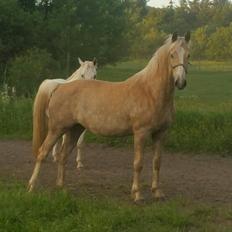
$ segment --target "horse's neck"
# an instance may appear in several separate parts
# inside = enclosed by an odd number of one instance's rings
[[[173,105],[174,95],[174,89],[175,91],[173,80],[172,81],[170,66],[166,57],[160,57],[162,58],[156,57],[151,58],[154,59],[149,62],[149,63],[146,69],[147,69],[145,78],[146,78],[151,95],[152,95],[155,102],[157,102],[157,99],[159,103],[164,106]]]
[[[68,79],[67,77],[67,81],[70,81],[68,82],[76,80],[81,79],[81,77],[80,68],[74,72]]]

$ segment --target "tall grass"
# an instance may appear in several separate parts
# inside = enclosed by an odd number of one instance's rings
[[[25,139],[30,139],[32,134],[32,105],[33,99],[28,99],[20,98],[18,99],[10,99],[6,101],[0,99],[0,137],[4,139],[18,138]]]
[[[163,232],[177,231],[181,232],[194,231],[199,232],[204,231],[219,232],[229,232],[231,223],[227,223],[232,219],[232,213],[231,208],[227,207],[216,208],[212,206],[193,203],[180,198],[162,203],[152,203],[142,206],[137,206],[130,203],[112,199],[104,198],[92,198],[89,196],[74,196],[64,191],[56,192],[41,192],[34,194],[29,194],[25,192],[25,188],[20,184],[11,183],[7,183],[0,182],[0,231],[9,232],[21,232],[46,231],[67,232],[71,231],[82,232],[122,232],[155,231]]]
[[[202,113],[194,111],[177,111],[176,116],[176,121],[173,125],[167,137],[166,147],[172,150],[180,151],[193,152],[208,152],[212,153],[214,152],[222,154],[232,154],[232,113],[230,112],[223,113],[217,112],[208,112]]]

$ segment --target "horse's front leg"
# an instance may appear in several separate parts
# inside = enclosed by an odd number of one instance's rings
[[[134,161],[133,165],[134,169],[133,178],[132,190],[131,191],[132,197],[136,203],[137,202],[143,199],[142,194],[141,196],[140,181],[140,177],[143,166],[143,154],[145,138],[146,137],[144,132],[137,132],[135,133],[134,134]]]
[[[77,169],[83,168],[84,167],[82,161],[82,152],[84,145],[84,138],[86,131],[86,129],[81,135],[78,140],[77,145],[77,158],[76,156]]]
[[[153,165],[152,170],[153,168],[152,185],[152,189],[153,197],[158,200],[164,198],[164,194],[163,193],[160,189],[159,186],[159,173],[161,165],[161,141],[162,141],[160,137],[158,138],[155,136],[153,136],[154,148],[153,146],[154,154],[153,161]]]

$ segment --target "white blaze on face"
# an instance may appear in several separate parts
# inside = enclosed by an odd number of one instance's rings
[[[94,64],[92,63],[94,62],[90,62],[86,61],[87,62],[83,62],[85,63],[81,65],[81,76],[82,78],[87,80],[94,79],[95,79],[96,73],[96,68]]]
[[[180,66],[176,67],[173,71],[173,72],[175,83],[178,82],[184,82],[185,80],[185,74],[186,76],[185,70],[183,66]],[[178,59],[178,64],[184,64],[184,56],[185,52],[184,48],[180,47],[179,47],[177,51]]]

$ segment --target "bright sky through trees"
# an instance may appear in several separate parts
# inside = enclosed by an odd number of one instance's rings
[[[159,7],[167,6],[169,4],[170,0],[149,0],[147,4],[150,6]],[[173,0],[174,5],[175,4],[177,4],[180,2],[177,0]]]

